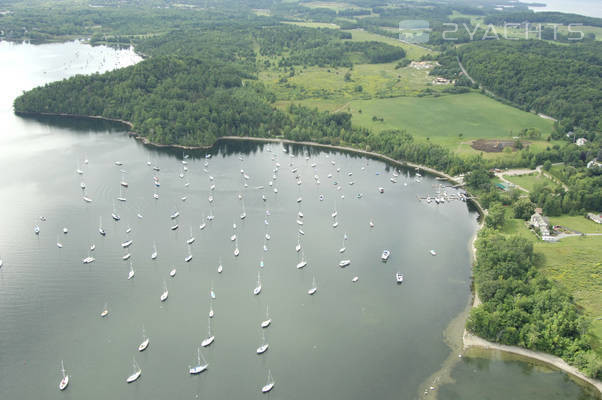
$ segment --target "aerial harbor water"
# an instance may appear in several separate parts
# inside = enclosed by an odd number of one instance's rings
[[[0,219],[0,387],[5,398],[44,399],[170,398],[179,399],[210,398],[246,399],[263,397],[262,389],[275,399],[414,399],[421,395],[420,385],[437,370],[450,353],[442,333],[454,317],[464,310],[470,298],[470,240],[477,228],[477,215],[445,181],[351,153],[328,151],[306,146],[226,140],[207,152],[149,148],[127,135],[124,126],[103,121],[54,117],[20,118],[12,113],[12,100],[23,90],[67,76],[126,66],[139,60],[134,52],[72,43],[37,46],[0,43],[0,60],[0,79],[4,91],[0,103],[0,168],[2,172]],[[561,388],[555,391],[531,391],[530,399],[577,399],[588,394],[561,373],[531,368],[524,362],[464,357],[452,374],[457,383],[441,386],[440,399],[480,399],[479,394],[495,387],[492,379],[475,379],[473,368],[501,374],[507,384],[505,394],[522,393],[528,386]],[[59,391],[62,360],[69,383],[64,391]],[[443,204],[419,199],[429,196],[447,199]],[[382,262],[383,250],[391,251],[387,262]],[[396,273],[403,274],[403,284],[396,283]]]

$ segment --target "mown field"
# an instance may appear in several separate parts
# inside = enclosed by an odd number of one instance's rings
[[[533,173],[529,174],[514,176],[505,176],[505,178],[511,182],[524,188],[529,191],[532,191],[536,185],[546,184],[544,185],[554,185],[556,184],[544,176],[537,173]]]
[[[576,231],[583,233],[598,233],[602,234],[602,224],[598,224],[587,218],[581,215],[575,216],[567,216],[553,217],[549,217],[549,220],[552,225],[558,225],[563,226]]]

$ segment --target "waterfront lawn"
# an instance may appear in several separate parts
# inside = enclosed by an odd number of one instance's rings
[[[602,233],[602,224],[598,224],[587,218],[581,215],[575,216],[564,215],[559,217],[549,217],[550,224],[563,226],[581,233]]]
[[[592,345],[598,354],[602,354],[602,318],[602,309],[602,237],[598,236],[571,237],[562,239],[558,242],[552,243],[537,241],[534,247],[536,252],[543,254],[544,260],[540,269],[547,277],[557,282],[568,290],[579,306],[583,308],[586,315],[592,319]]]
[[[536,185],[555,185],[553,182],[544,176],[538,173],[534,173],[530,174],[521,175],[513,176],[505,176],[505,178],[511,182],[524,188],[530,192],[533,191]]]

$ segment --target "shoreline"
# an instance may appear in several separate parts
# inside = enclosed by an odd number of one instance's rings
[[[14,111],[18,115],[25,115],[58,116],[62,117],[96,119],[120,123],[131,129],[127,134],[147,145],[160,148],[174,148],[188,150],[209,150],[222,140],[236,140],[304,145],[352,152],[380,159],[402,167],[411,167],[421,169],[433,175],[445,178],[456,184],[463,184],[458,179],[438,170],[418,164],[406,161],[400,161],[379,153],[345,146],[324,144],[305,141],[297,141],[281,138],[263,138],[243,136],[227,136],[219,137],[213,145],[203,146],[166,145],[155,143],[131,130],[135,126],[129,121],[105,117],[62,113],[20,112]],[[587,377],[576,368],[570,365],[560,358],[547,353],[533,351],[515,346],[509,346],[491,342],[470,333],[464,328],[461,338],[463,350],[473,347],[478,347],[490,350],[495,350],[517,355],[547,364],[577,378],[583,382],[592,386],[602,394],[602,381]],[[450,346],[451,352],[443,367],[434,373],[431,378],[442,373],[444,379],[449,378],[449,368],[455,364],[450,361],[453,355],[456,346],[451,345],[455,341],[450,338],[446,338],[445,342]],[[476,288],[472,288],[473,305],[468,307],[452,319],[446,331],[460,318],[465,326],[468,311],[480,304]],[[471,272],[476,260],[476,249],[474,244],[483,225],[482,219],[470,244],[473,264],[471,268]],[[486,212],[476,198],[467,200],[476,206],[481,219],[485,217]]]

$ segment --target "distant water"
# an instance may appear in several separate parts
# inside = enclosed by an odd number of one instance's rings
[[[470,295],[470,258],[468,243],[476,228],[476,213],[459,200],[436,206],[416,198],[442,190],[453,196],[456,189],[439,187],[444,183],[426,175],[418,184],[412,170],[399,170],[398,184],[392,183],[393,169],[383,162],[343,152],[328,152],[309,147],[225,141],[209,152],[190,152],[185,165],[182,151],[152,149],[125,135],[123,126],[111,123],[54,117],[20,118],[12,113],[12,99],[25,89],[78,73],[92,73],[138,62],[135,53],[73,43],[36,46],[0,43],[0,127],[0,172],[0,256],[5,263],[0,270],[0,386],[2,399],[197,399],[258,399],[269,368],[277,383],[270,399],[417,399],[419,384],[437,370],[449,353],[441,334],[452,318],[462,310]],[[210,369],[197,377],[188,376],[188,367],[196,362],[196,349],[207,334],[209,306],[216,312],[211,325],[216,342],[204,351]],[[528,379],[514,365],[494,364],[517,394],[544,383]],[[564,390],[561,396],[532,396],[534,400],[578,399],[576,386],[559,374],[549,379]],[[456,383],[485,392],[499,389],[494,383],[460,372]],[[261,323],[268,307],[273,323],[264,333],[270,349],[261,357],[255,353],[262,340]],[[72,379],[67,392],[58,392],[61,359]],[[124,381],[131,372],[132,356],[142,368],[142,378],[132,385]],[[127,281],[129,263],[121,259],[129,250],[136,277]],[[137,351],[144,329],[151,344],[143,354]],[[234,258],[233,222],[236,226],[240,256]],[[259,296],[252,295],[260,271],[263,290]],[[185,263],[191,231],[196,240],[190,248],[193,260]],[[387,264],[379,261],[383,248],[393,251]],[[318,291],[313,297],[306,294],[315,276]],[[85,182],[90,203],[83,202],[80,182]],[[158,300],[165,284],[170,296],[164,304]],[[397,271],[406,275],[402,286],[393,281]],[[353,261],[345,270],[337,266],[341,258]],[[98,232],[99,216],[108,235],[101,237]],[[309,262],[305,269],[295,268],[302,256]],[[81,264],[88,254],[97,258],[91,265]],[[106,303],[111,314],[103,319],[99,315]],[[133,245],[126,251],[120,244],[131,238]],[[338,227],[333,228],[332,211],[337,210]],[[122,217],[118,223],[111,219],[113,210]],[[36,223],[42,228],[39,237],[32,231]],[[175,267],[178,275],[171,279],[167,273]],[[121,179],[129,182],[129,188],[120,188]],[[177,210],[181,215],[173,221],[169,216]],[[150,259],[156,243],[158,259]],[[210,288],[217,293],[211,305]],[[220,259],[225,270],[218,275]],[[161,168],[155,172],[146,162]],[[304,250],[295,252],[297,242]]]
[[[558,11],[560,12],[578,14],[598,18],[602,18],[602,1],[598,0],[538,0],[535,2],[546,3],[546,7],[528,7],[535,11]]]

